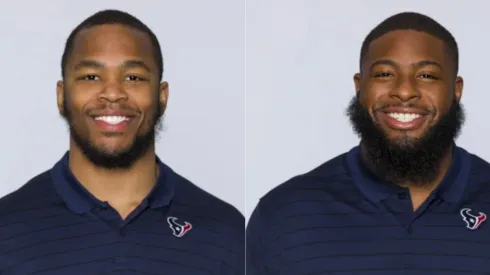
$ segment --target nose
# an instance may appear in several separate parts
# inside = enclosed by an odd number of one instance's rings
[[[107,81],[98,96],[98,100],[101,101],[106,101],[112,103],[118,102],[124,100],[126,100],[128,97],[126,92],[122,86],[118,81]]]
[[[398,80],[395,86],[391,91],[390,96],[400,101],[405,102],[411,101],[415,99],[420,98],[421,95],[418,89],[418,88],[417,84],[415,80],[407,77],[408,78],[402,78]]]

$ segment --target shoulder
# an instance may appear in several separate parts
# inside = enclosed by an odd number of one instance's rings
[[[16,190],[0,198],[0,216],[17,211],[21,211],[23,209],[38,209],[53,203],[53,200],[57,200],[57,194],[52,184],[51,170],[48,170],[37,175],[31,179],[26,183]]]
[[[306,173],[295,176],[274,188],[267,193],[261,198],[258,206],[263,211],[269,212],[287,203],[323,199],[355,189],[346,161],[346,152],[327,161]]]
[[[5,240],[11,238],[11,242],[14,243],[16,239],[12,236],[17,236],[23,232],[30,232],[34,228],[38,228],[41,221],[47,217],[58,217],[65,212],[63,205],[63,200],[58,195],[53,186],[50,171],[46,171],[36,176],[15,191],[8,194],[0,199],[0,236]]]
[[[256,260],[260,258],[269,259],[269,264],[275,265],[276,254],[280,252],[282,246],[288,239],[279,240],[286,235],[294,239],[299,237],[294,233],[297,227],[307,222],[318,213],[322,212],[326,207],[325,203],[334,202],[341,199],[347,193],[358,192],[352,180],[348,167],[345,153],[338,156],[301,175],[296,176],[277,186],[262,197],[250,216],[246,231],[247,253]]]
[[[485,160],[479,156],[475,154],[469,152],[461,148],[459,149],[463,150],[469,157],[470,162],[471,160],[471,170],[470,168],[471,174],[469,175],[475,175],[482,176],[485,178],[490,178],[490,163]]]
[[[245,219],[243,214],[232,205],[202,189],[192,182],[180,175],[170,169],[173,175],[173,179],[175,182],[174,198],[172,204],[183,211],[192,215],[201,220],[210,226],[220,228],[220,231],[224,231],[228,232],[234,236],[239,236],[243,237],[245,225]]]
[[[460,148],[466,155],[466,161],[470,161],[468,181],[469,185],[469,192],[472,193],[476,192],[481,194],[481,192],[490,194],[490,163],[485,160],[479,156],[475,154],[468,152],[461,148]]]
[[[338,156],[326,162],[306,173],[294,177],[276,187],[262,197],[252,213],[247,226],[247,235],[250,240],[262,237],[262,241],[272,241],[281,230],[285,230],[291,226],[290,222],[292,217],[306,217],[324,210],[326,203],[335,202],[341,200],[346,196],[352,196],[352,192],[359,192],[352,179],[346,160],[347,153]]]

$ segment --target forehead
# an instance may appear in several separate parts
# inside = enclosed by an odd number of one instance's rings
[[[129,59],[140,59],[152,67],[155,67],[153,46],[148,35],[140,31],[127,26],[115,24],[104,25],[96,26],[81,30],[76,36],[73,42],[73,47],[68,62],[73,64],[84,59],[92,59],[110,62],[119,62]]]
[[[427,60],[434,61],[442,65],[443,67],[450,66],[452,62],[449,51],[444,41],[424,32],[411,30],[399,30],[387,33],[376,39],[370,44],[365,60],[367,65],[381,59],[389,59],[401,64],[411,64],[416,63],[422,60]]]

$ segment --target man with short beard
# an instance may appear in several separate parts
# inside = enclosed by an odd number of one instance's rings
[[[244,217],[232,206],[202,190],[175,172],[158,158],[155,152],[155,136],[161,128],[161,118],[166,108],[168,95],[168,83],[162,80],[163,66],[162,55],[158,39],[145,24],[128,13],[114,10],[105,10],[92,15],[75,28],[67,40],[61,63],[62,79],[57,86],[57,100],[59,112],[68,124],[70,132],[70,149],[53,168],[35,177],[20,189],[0,199],[0,274],[94,275],[99,274],[244,274],[244,244],[245,224]]]
[[[356,93],[346,110],[355,132],[361,139],[360,144],[348,152],[332,159],[310,172],[295,177],[266,194],[255,208],[247,228],[247,274],[254,275],[276,274],[288,275],[323,274],[489,274],[488,256],[490,225],[486,221],[490,208],[490,164],[454,144],[464,122],[464,113],[461,103],[463,80],[458,74],[458,46],[451,33],[434,20],[422,14],[406,12],[387,18],[371,31],[362,45],[360,57],[360,71],[354,77]]]

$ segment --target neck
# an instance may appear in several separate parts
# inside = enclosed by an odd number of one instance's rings
[[[134,210],[147,196],[151,191],[157,180],[158,168],[156,161],[156,156],[154,146],[150,147],[149,150],[128,169],[108,169],[97,166],[91,163],[75,143],[71,140],[69,158],[69,168],[80,183],[85,188],[95,197],[99,200],[107,202],[124,217]]]

